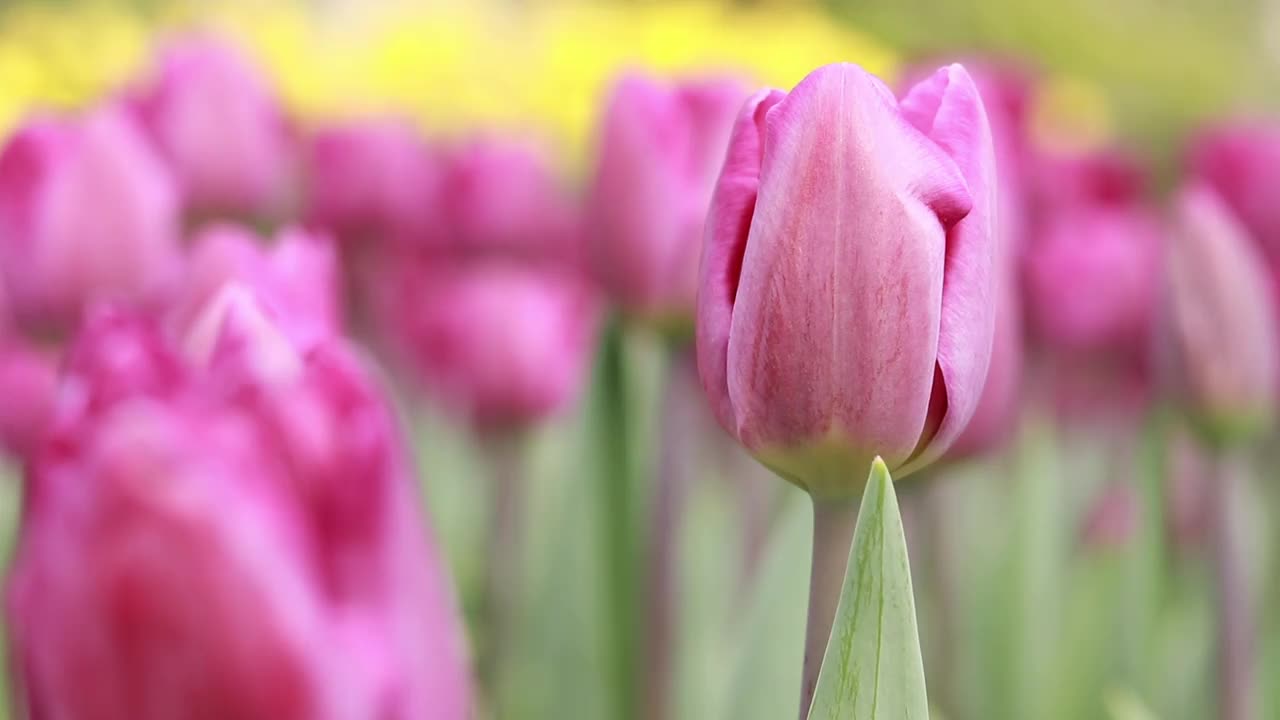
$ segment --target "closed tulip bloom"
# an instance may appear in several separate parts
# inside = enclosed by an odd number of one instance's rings
[[[340,332],[342,325],[340,287],[334,246],[327,236],[290,228],[280,231],[269,247],[250,230],[234,225],[225,224],[208,227],[197,234],[190,250],[183,283],[174,300],[174,315],[179,324],[192,322],[197,314],[227,282],[236,281],[253,288],[259,302],[269,309],[282,327],[295,341],[305,343]]]
[[[435,231],[428,246],[458,256],[479,257],[492,256],[577,264],[582,262],[581,223],[578,213],[546,159],[535,147],[522,142],[489,137],[479,137],[440,151],[441,178],[432,206],[435,210]]]
[[[1078,207],[1065,210],[1044,223],[1025,256],[1024,279],[1029,322],[1038,340],[1051,352],[1085,355],[1125,354],[1148,345],[1151,339],[1159,281],[1162,231],[1156,216],[1145,208]]]
[[[18,340],[0,338],[0,403],[0,452],[19,459],[27,458],[39,445],[52,414],[56,387],[56,363],[51,355]]]
[[[479,428],[488,430],[523,426],[554,416],[573,402],[581,390],[594,340],[596,304],[585,282],[573,272],[495,262],[478,265],[412,269],[398,274],[388,267],[383,278],[396,287],[379,315],[390,325],[387,332],[427,392]]]
[[[152,78],[137,93],[137,105],[144,123],[176,176],[188,211],[201,216],[221,214],[268,216],[279,213],[291,192],[292,154],[290,129],[267,81],[235,49],[212,39],[192,37],[173,44],[162,52]]]
[[[1127,421],[1145,406],[1150,394],[1152,363],[1165,231],[1157,215],[1146,202],[1146,172],[1134,158],[1113,148],[1073,155],[1042,155],[1035,159],[1030,207],[1032,215],[1020,269],[1029,340],[1039,352],[1049,377],[1045,385],[1063,416],[1096,420],[1108,415]]]
[[[575,399],[584,380],[596,326],[596,299],[584,273],[580,219],[551,169],[536,150],[517,141],[480,137],[440,151],[441,175],[431,206],[436,209],[430,234],[421,239],[380,244],[360,270],[363,299],[386,348],[415,386],[481,430],[525,426],[552,417]]]
[[[1206,431],[1215,439],[1224,441],[1246,436],[1266,427],[1273,417],[1280,374],[1280,344],[1277,339],[1276,310],[1271,301],[1271,290],[1262,255],[1222,200],[1204,185],[1194,184],[1184,188],[1176,198],[1175,223],[1167,259],[1168,270],[1171,334],[1188,402]]]
[[[996,157],[998,196],[997,256],[993,266],[996,287],[995,298],[996,308],[991,360],[980,398],[973,416],[947,454],[948,461],[992,452],[1005,444],[1015,432],[1020,413],[1024,355],[1022,298],[1019,291],[1018,258],[1022,251],[1027,230],[1027,168],[1029,151],[1026,130],[1031,81],[1027,73],[1015,66],[1004,64],[980,63],[966,66],[973,76],[989,118]]]
[[[414,129],[406,124],[385,120],[369,120],[320,129],[310,140],[308,156],[308,217],[312,223],[333,231],[346,243],[360,239],[419,238],[427,232],[436,218],[429,204],[437,189],[439,167]]]
[[[1192,173],[1215,190],[1259,244],[1273,268],[1280,268],[1280,207],[1277,207],[1275,189],[1280,183],[1280,124],[1242,121],[1209,128],[1202,132],[1192,145],[1189,159]]]
[[[104,106],[78,119],[38,119],[17,130],[0,154],[0,280],[6,287],[13,317],[26,331],[57,334],[73,330],[86,308],[101,302],[141,302],[154,296],[169,280],[178,263],[178,205],[171,179],[128,115],[113,106]]]
[[[739,82],[724,78],[667,85],[638,74],[627,74],[617,82],[606,105],[599,133],[598,163],[588,203],[592,265],[603,287],[624,310],[636,316],[688,326],[692,322],[697,284],[698,263],[707,211],[733,123],[749,91]]]
[[[216,351],[204,358],[187,358],[153,324],[118,315],[101,316],[72,351],[67,386],[76,388],[60,409],[49,444],[29,467],[21,542],[6,586],[18,703],[29,717],[156,720],[172,718],[465,719],[470,707],[464,647],[443,569],[426,535],[407,458],[390,412],[349,350],[334,338],[303,349],[291,346],[245,288],[230,288],[237,301],[209,305],[223,329]],[[274,355],[276,372],[262,373],[261,355]]]
[[[958,64],[943,68],[898,99],[880,81],[852,64],[820,67],[789,93],[765,90],[750,99],[738,117],[708,218],[698,300],[698,361],[703,383],[722,424],[764,463],[816,496],[839,497],[859,494],[872,458],[879,454],[898,477],[930,463],[950,446],[973,414],[987,371],[992,345],[995,181],[992,141],[983,105],[968,74]]]

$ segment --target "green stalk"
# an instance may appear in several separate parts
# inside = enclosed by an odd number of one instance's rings
[[[639,599],[637,533],[635,525],[636,511],[633,505],[634,474],[631,465],[631,437],[624,328],[615,320],[605,331],[598,369],[598,427],[601,437],[598,446],[602,453],[602,475],[600,479],[599,496],[602,506],[600,529],[603,553],[606,607],[603,637],[606,643],[607,670],[615,706],[611,717],[621,720],[633,720],[639,716],[638,668],[639,648]]]

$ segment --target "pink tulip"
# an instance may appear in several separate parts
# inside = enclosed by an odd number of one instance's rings
[[[1108,150],[1073,156],[1040,156],[1036,161],[1031,207],[1034,213],[1022,261],[1022,281],[1029,333],[1042,356],[1048,376],[1042,384],[1049,389],[1060,412],[1067,416],[1098,418],[1099,414],[1129,418],[1148,401],[1151,378],[1151,357],[1160,282],[1164,232],[1157,216],[1144,202],[1145,178],[1141,165],[1119,151]]]
[[[322,129],[311,139],[309,151],[309,217],[312,222],[335,232],[344,241],[360,238],[419,238],[428,232],[437,218],[429,204],[438,191],[440,170],[421,139],[410,126],[388,121],[366,121]]]
[[[1153,213],[1143,207],[1117,208],[1069,208],[1043,223],[1025,258],[1024,277],[1029,320],[1038,340],[1052,352],[1071,354],[1123,354],[1144,350],[1151,340],[1160,266],[1161,228]]]
[[[1225,124],[1205,130],[1195,141],[1190,152],[1191,172],[1212,187],[1222,198],[1260,245],[1273,268],[1280,268],[1280,207],[1277,203],[1275,189],[1280,183],[1280,124],[1244,121]]]
[[[1203,185],[1193,184],[1182,189],[1176,200],[1176,220],[1168,255],[1168,270],[1171,334],[1189,404],[1206,430],[1222,441],[1265,427],[1274,416],[1280,373],[1280,340],[1266,265],[1257,247],[1217,194]]]
[[[12,136],[0,155],[0,280],[5,284],[14,318],[29,331],[61,333],[74,329],[86,308],[101,302],[140,302],[153,296],[168,282],[177,263],[178,209],[172,181],[128,116],[112,106],[104,106],[77,120],[35,119]]]
[[[540,152],[527,144],[493,138],[478,138],[441,151],[441,182],[433,205],[437,220],[430,246],[458,256],[485,256],[518,257],[538,262],[544,261],[581,263],[582,257],[580,221],[577,210]]]
[[[418,386],[482,429],[536,423],[567,407],[577,395],[585,376],[596,323],[594,294],[584,278],[578,217],[550,170],[531,149],[519,144],[491,139],[474,141],[442,152],[442,179],[432,206],[438,209],[431,233],[420,241],[385,243],[361,272],[366,304],[387,347]]]
[[[194,239],[174,313],[179,324],[194,322],[195,316],[228,281],[238,281],[253,288],[260,302],[270,309],[281,325],[296,342],[304,343],[341,331],[341,303],[337,263],[332,243],[324,235],[314,235],[295,229],[281,230],[271,247],[265,247],[254,233],[233,225],[216,225],[203,230]]]
[[[213,39],[192,37],[173,44],[162,52],[155,72],[138,92],[137,103],[142,118],[179,182],[187,208],[197,215],[225,214],[267,216],[278,214],[291,191],[290,129],[267,81],[234,49]]]
[[[595,304],[584,281],[574,273],[491,261],[483,264],[385,268],[382,278],[393,288],[379,313],[396,348],[427,392],[481,429],[526,425],[561,412],[575,400],[582,386],[594,341]]]
[[[204,359],[185,358],[150,322],[109,314],[93,322],[71,354],[68,390],[46,448],[29,466],[25,521],[6,589],[18,702],[28,717],[161,720],[176,718],[461,719],[471,716],[463,637],[443,569],[427,537],[407,456],[392,414],[347,346],[332,337],[305,348],[292,346],[244,286],[227,286],[232,302],[210,303],[208,322],[223,326],[216,351]]]
[[[867,468],[878,453],[898,477],[932,462],[952,444],[973,414],[988,370],[994,321],[995,183],[993,148],[985,112],[972,80],[960,65],[947,66],[897,100],[883,83],[852,64],[820,67],[789,93],[763,90],[748,101],[737,121],[709,215],[698,300],[698,360],[703,383],[721,423],[766,464],[816,496],[843,497],[860,492]]]
[[[39,445],[52,414],[56,383],[55,363],[50,355],[17,340],[0,338],[0,453],[7,453],[19,459],[29,457]]]
[[[593,266],[606,291],[627,311],[640,316],[689,324],[694,311],[698,264],[705,218],[734,120],[749,92],[737,80],[719,79],[665,86],[636,73],[620,78],[606,106],[600,130],[598,164],[588,203]]]
[[[991,360],[980,398],[973,416],[947,454],[947,460],[957,460],[994,451],[1004,445],[1015,432],[1020,415],[1024,349],[1022,300],[1018,285],[1017,259],[1022,251],[1027,230],[1027,168],[1029,151],[1026,127],[1032,89],[1030,76],[1015,65],[981,62],[966,65],[979,91],[990,122],[997,168],[998,198],[997,254],[994,265],[996,310]]]

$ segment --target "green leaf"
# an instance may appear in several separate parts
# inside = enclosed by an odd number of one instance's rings
[[[1151,712],[1136,694],[1127,690],[1114,690],[1106,697],[1106,707],[1112,720],[1157,720],[1156,716]]]
[[[901,517],[889,472],[879,457],[873,463],[859,513],[839,604],[809,715],[810,720],[927,720],[928,704],[906,543]]]

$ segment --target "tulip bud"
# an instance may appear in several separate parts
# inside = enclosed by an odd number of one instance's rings
[[[56,383],[55,363],[49,355],[27,345],[16,339],[0,337],[0,451],[20,459],[28,457],[39,445],[52,413]]]
[[[17,131],[0,153],[0,279],[6,287],[14,318],[30,332],[62,334],[75,328],[87,307],[102,302],[138,302],[148,299],[168,282],[177,262],[178,219],[177,204],[170,178],[129,117],[114,106],[105,106],[75,120],[35,120]]]
[[[1167,259],[1168,270],[1171,334],[1188,404],[1211,438],[1222,442],[1249,436],[1269,426],[1274,415],[1280,371],[1280,348],[1272,292],[1263,257],[1221,199],[1204,185],[1192,185],[1183,189],[1176,198],[1176,219]]]
[[[222,325],[214,353],[188,360],[150,322],[108,314],[93,321],[71,354],[66,396],[47,446],[29,465],[21,538],[7,584],[7,614],[19,703],[29,717],[160,720],[178,717],[461,720],[470,714],[463,639],[442,567],[425,533],[410,466],[390,411],[350,352],[334,337],[305,348],[291,346],[247,288],[227,287],[235,300],[209,306],[207,322]],[[291,372],[263,372],[262,355],[292,356]]]
[[[184,325],[194,322],[194,317],[227,282],[236,281],[252,287],[259,302],[269,309],[294,341],[307,344],[314,339],[340,332],[342,323],[338,268],[332,243],[324,235],[313,235],[297,229],[285,229],[279,233],[271,247],[265,247],[251,231],[232,225],[214,225],[200,232],[194,240],[174,314],[177,323]]]
[[[411,127],[392,122],[369,121],[323,129],[312,138],[309,149],[309,217],[312,222],[335,232],[341,240],[348,242],[355,238],[420,238],[428,232],[436,219],[428,204],[438,189],[438,169],[433,163],[423,142]]]
[[[1037,155],[1032,172],[1031,222],[1020,268],[1029,337],[1039,351],[1047,380],[1038,384],[1048,388],[1057,410],[1065,417],[1084,417],[1092,424],[1111,415],[1127,423],[1149,400],[1163,238],[1159,219],[1143,200],[1146,181],[1142,167],[1132,158],[1113,149],[1074,155]]]
[[[1029,323],[1038,341],[1052,352],[1081,355],[1098,354],[1125,354],[1147,346],[1152,334],[1160,265],[1161,229],[1157,219],[1148,209],[1139,206],[1123,208],[1075,207],[1062,210],[1043,222],[1025,256],[1024,277]]]
[[[380,277],[394,289],[383,298],[379,313],[388,335],[426,392],[482,430],[525,425],[553,416],[568,407],[579,394],[594,343],[595,303],[584,282],[574,274],[507,263],[488,263],[475,266],[414,267],[386,268]]]
[[[1016,66],[980,62],[966,65],[979,91],[990,122],[997,170],[999,223],[996,229],[997,250],[993,266],[996,303],[991,361],[974,414],[946,455],[947,460],[954,461],[991,452],[1005,444],[1014,433],[1019,416],[1023,363],[1022,300],[1018,291],[1017,262],[1026,234],[1026,166],[1028,153],[1026,131],[1030,78]]]
[[[1262,248],[1273,269],[1280,267],[1280,209],[1276,202],[1275,188],[1280,185],[1280,125],[1257,122],[1238,122],[1207,129],[1196,140],[1190,152],[1191,172],[1215,190]]]
[[[210,39],[190,37],[165,49],[152,76],[136,97],[141,118],[176,176],[188,210],[199,216],[222,214],[265,216],[277,214],[288,199],[291,168],[290,130],[266,80],[232,48]]]
[[[606,290],[628,314],[685,327],[691,326],[697,283],[698,260],[707,210],[733,122],[748,93],[740,83],[727,79],[688,83],[667,87],[636,73],[620,78],[607,104],[600,129],[598,163],[588,206],[594,270]]]
[[[481,429],[531,424],[557,413],[576,397],[584,379],[596,322],[596,301],[583,273],[578,218],[549,169],[529,148],[510,142],[480,139],[442,153],[443,168],[433,207],[439,208],[431,234],[420,243],[385,243],[365,268],[361,286],[383,342],[420,388]]]
[[[443,152],[441,180],[435,200],[436,230],[431,246],[458,256],[496,256],[538,262],[582,264],[580,217],[542,156],[534,149],[521,143],[492,139],[477,139]]]
[[[897,100],[882,82],[851,64],[823,66],[789,92],[762,91],[749,100],[737,119],[708,219],[698,299],[697,357],[703,382],[720,422],[765,464],[818,497],[845,497],[859,493],[872,458],[879,453],[898,478],[931,462],[947,449],[972,416],[987,372],[992,343],[995,183],[992,141],[983,105],[968,74],[958,64],[943,68]]]

